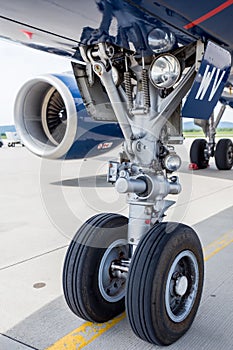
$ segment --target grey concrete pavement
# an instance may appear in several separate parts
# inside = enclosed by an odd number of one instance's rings
[[[106,183],[104,174],[107,160],[117,156],[116,150],[111,155],[102,155],[96,159],[79,161],[50,161],[42,160],[32,155],[24,148],[18,147],[10,149],[3,147],[0,151],[1,166],[0,177],[1,198],[0,203],[0,324],[0,350],[10,350],[45,349],[73,330],[80,327],[85,321],[76,318],[68,309],[63,299],[61,281],[62,267],[67,245],[77,229],[84,220],[98,212],[112,211],[127,214],[127,208],[124,197],[117,194],[112,186]],[[167,219],[180,221],[193,226],[198,232],[204,247],[233,229],[233,170],[220,172],[216,170],[213,160],[209,169],[192,173],[188,169],[188,152],[190,141],[180,150],[184,163],[179,175],[184,189],[176,206],[169,211]],[[200,310],[192,328],[181,340],[168,348],[175,349],[233,349],[232,331],[233,315],[233,275],[232,244],[226,247],[206,262],[205,288]],[[87,345],[84,349],[117,349],[121,347],[127,349],[155,349],[156,347],[141,341],[132,333],[126,318]]]

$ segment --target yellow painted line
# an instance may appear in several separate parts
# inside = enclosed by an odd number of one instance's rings
[[[86,322],[76,329],[59,340],[47,349],[45,350],[80,350],[92,342],[99,337],[108,330],[113,327],[120,322],[125,318],[125,313],[124,313],[114,319],[102,324],[95,324],[90,322]],[[204,260],[207,261],[222,250],[228,246],[233,242],[233,230],[232,230],[219,237],[219,238],[208,245],[204,249]]]
[[[125,312],[119,316],[105,323],[95,324],[90,322],[86,322],[76,329],[59,340],[54,344],[50,347],[46,350],[78,350],[82,349],[104,333],[111,328],[117,324],[125,318]]]
[[[204,260],[207,261],[222,250],[228,246],[232,243],[233,243],[233,230],[230,231],[221,236],[216,240],[211,243],[204,248]]]

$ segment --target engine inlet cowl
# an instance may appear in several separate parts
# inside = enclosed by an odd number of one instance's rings
[[[60,158],[66,154],[74,143],[77,132],[78,120],[76,100],[78,90],[73,77],[67,75],[65,81],[56,76],[49,75],[40,76],[29,81],[21,88],[16,98],[14,113],[15,124],[17,132],[23,143],[30,151],[39,156],[54,159]],[[80,96],[78,96],[80,101]]]

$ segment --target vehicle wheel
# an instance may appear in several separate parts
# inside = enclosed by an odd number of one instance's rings
[[[126,300],[126,308],[130,324],[135,334],[145,341],[158,345],[170,345],[181,337],[190,327],[197,312],[201,297],[203,285],[204,267],[202,249],[199,239],[195,232],[189,227],[183,224],[171,223],[161,223],[152,228],[139,244],[132,259],[127,285]]]
[[[198,169],[203,169],[207,168],[209,163],[209,159],[206,158],[205,154],[205,150],[207,145],[207,141],[204,139],[196,139],[192,144],[190,151],[190,159],[191,163],[197,165]]]
[[[10,143],[8,143],[8,147],[12,147],[12,144]]]
[[[215,154],[215,161],[216,165],[219,170],[229,170],[232,168],[233,164],[233,144],[231,140],[229,139],[221,139],[217,144]]]
[[[111,266],[112,262],[119,262],[123,259],[128,259],[129,253],[129,247],[127,243],[128,219],[123,216],[115,214],[100,214],[91,218],[78,230],[69,247],[65,259],[63,273],[63,286],[65,298],[70,309],[79,317],[92,322],[106,322],[124,311],[125,307],[125,295],[126,279],[122,276],[114,276],[111,270]]]
[[[3,142],[1,140],[0,143],[0,149],[3,145]]]

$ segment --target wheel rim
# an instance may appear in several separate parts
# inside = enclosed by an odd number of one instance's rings
[[[232,165],[233,163],[233,144],[230,144],[228,148],[227,155],[227,161],[229,165]]]
[[[125,239],[121,239],[114,242],[108,247],[103,256],[100,264],[98,276],[98,281],[99,289],[101,294],[105,300],[112,303],[117,302],[122,299],[125,295],[125,291],[126,279],[122,278],[114,277],[111,273],[111,266],[112,262],[118,260],[127,258],[128,253],[127,242]]]
[[[187,250],[182,252],[177,256],[172,265],[169,271],[168,277],[166,285],[165,298],[165,302],[166,310],[168,315],[172,321],[177,323],[181,322],[187,318],[191,311],[195,301],[197,295],[198,289],[199,272],[198,263],[196,257],[191,251]]]

